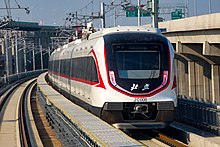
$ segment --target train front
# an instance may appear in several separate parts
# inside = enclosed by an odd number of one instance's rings
[[[176,107],[175,76],[173,65],[174,53],[172,46],[166,38],[160,34],[147,32],[118,32],[105,35],[104,37],[105,49],[107,77],[108,77],[108,82],[112,90],[111,92],[112,100],[110,100],[104,104],[102,115],[101,117],[119,128],[135,129],[140,128],[163,128],[168,124],[172,122],[174,118],[174,108]]]

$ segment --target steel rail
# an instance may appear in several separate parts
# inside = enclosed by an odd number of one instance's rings
[[[188,145],[167,135],[162,134],[162,133],[157,130],[138,130],[140,129],[136,130],[125,131],[125,133],[132,137],[133,139],[137,140],[143,144],[143,145],[150,146],[160,146],[167,147],[165,146],[180,147],[188,147]]]
[[[20,81],[22,82],[16,83],[13,85],[12,83],[11,87],[7,87],[5,88],[0,91],[0,111],[1,111],[3,107],[5,104],[5,103],[12,94],[15,90],[16,92],[16,89],[25,81]],[[5,97],[4,95],[5,93]]]
[[[29,80],[31,79],[29,78],[27,78],[20,81],[10,85],[6,87],[2,90],[1,89],[0,98],[0,109],[2,117],[2,119],[7,118],[7,117],[11,119],[15,119],[15,124],[17,120],[18,126],[18,134],[14,136],[17,136],[19,141],[17,141],[17,145],[22,146],[20,141],[20,131],[19,122],[21,118],[19,114],[20,113],[18,107],[19,109],[20,105],[21,96],[15,96],[15,94],[19,94],[21,92],[18,92],[22,89],[26,89],[21,87],[27,86],[24,84]],[[7,121],[1,120],[3,124],[4,128],[7,128]],[[15,114],[15,118],[10,118],[13,116],[7,115],[10,113]],[[7,132],[2,131],[1,132],[2,137],[5,135],[2,135],[3,134]],[[13,104],[13,102],[17,101],[18,103]],[[12,109],[12,112],[10,112],[10,109]],[[9,131],[9,135],[11,133],[13,133]],[[9,138],[5,138],[6,140]],[[22,92],[25,90],[20,91]],[[11,107],[12,106],[14,107]],[[16,138],[15,139],[16,141]]]
[[[3,88],[0,88],[0,112],[5,103],[8,98],[13,92],[14,90],[15,92],[17,88],[23,83],[29,80],[31,78],[25,78],[21,80],[17,79],[20,81],[16,82],[15,82],[11,84],[7,85]],[[4,95],[5,93],[5,97]]]
[[[25,109],[26,105],[25,104],[25,99],[27,99],[29,91],[30,92],[31,92],[31,88],[35,83],[36,85],[36,79],[34,80],[29,84],[26,87],[22,93],[20,100],[19,107],[19,119],[20,117],[19,121],[20,135],[21,145],[24,147],[26,147],[33,146],[33,145],[30,140],[31,140],[31,134],[29,134],[26,120],[28,117],[26,116],[27,112],[24,112],[28,109]]]
[[[155,138],[173,147],[188,147],[188,145],[177,140],[163,134],[158,131],[154,130],[152,131],[154,132],[156,137]]]

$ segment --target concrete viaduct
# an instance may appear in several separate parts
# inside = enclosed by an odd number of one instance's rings
[[[213,103],[219,105],[220,103],[220,13],[213,14],[205,15],[201,16],[191,17],[183,19],[168,21],[159,23],[159,28],[166,28],[168,32],[162,33],[170,40],[174,47],[176,52],[175,58],[177,74],[177,89],[178,95],[182,95],[191,98],[199,100],[210,103]]]

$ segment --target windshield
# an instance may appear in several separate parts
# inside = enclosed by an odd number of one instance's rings
[[[157,50],[162,47],[158,45],[147,44],[149,45],[146,44],[142,45],[116,45],[114,46],[115,50],[116,62],[119,78],[128,79],[147,79],[158,78],[160,75],[160,52]]]

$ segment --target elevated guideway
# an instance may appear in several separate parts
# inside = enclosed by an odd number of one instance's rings
[[[199,16],[176,20],[159,23],[159,28],[167,28],[167,32],[163,34],[170,39],[176,50],[177,67],[178,77],[178,94],[183,95],[194,98],[201,99],[202,101],[220,104],[220,41],[220,13]]]
[[[80,132],[80,136],[83,136],[86,140],[90,140],[89,142],[95,146],[134,146],[139,147],[137,146],[142,146],[142,144],[126,135],[125,133],[117,129],[105,122],[99,118],[88,112],[82,108],[76,105],[67,99],[62,95],[55,90],[45,81],[45,77],[46,73],[43,74],[39,76],[37,81],[39,92],[40,97],[44,99],[48,103],[43,107],[49,107],[53,109],[58,109],[54,111],[58,114],[57,110],[59,111],[66,117],[67,121],[70,120],[71,124],[72,124],[78,128],[76,129]],[[46,113],[50,113],[50,115],[53,115],[48,108]],[[52,124],[53,123],[57,120],[52,120]]]

